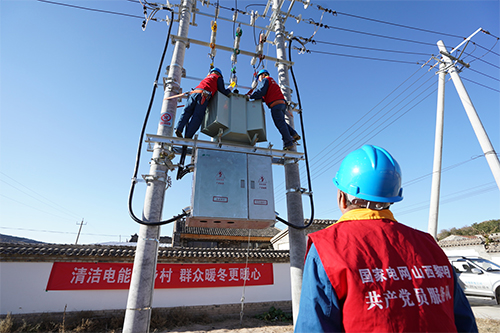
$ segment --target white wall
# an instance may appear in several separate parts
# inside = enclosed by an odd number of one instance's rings
[[[127,300],[128,290],[64,291],[45,291],[45,290],[53,263],[7,262],[0,262],[0,314],[4,315],[8,313],[17,314],[22,314],[42,312],[62,312],[67,304],[67,311],[125,309]],[[239,303],[243,293],[243,287],[227,287],[223,288],[156,289],[154,294],[153,301],[153,307],[159,308],[166,307],[199,305],[230,304]],[[248,286],[244,288],[245,302],[249,303],[275,301],[291,301],[290,266],[287,262],[283,264],[273,264],[274,278],[274,284],[266,286]]]

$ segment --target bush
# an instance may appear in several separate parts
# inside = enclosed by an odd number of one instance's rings
[[[283,312],[281,309],[277,309],[273,306],[272,306],[269,311],[263,314],[255,316],[255,318],[267,321],[274,322],[291,322],[293,319],[292,314]]]

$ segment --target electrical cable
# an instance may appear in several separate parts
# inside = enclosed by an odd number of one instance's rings
[[[293,66],[290,66],[290,72],[291,72],[297,97],[299,108],[299,113],[301,125],[302,139],[303,140],[304,152],[306,166],[308,183],[308,194],[310,199],[311,211],[311,215],[310,220],[306,224],[302,226],[298,226],[290,223],[276,215],[276,219],[286,225],[295,229],[305,229],[309,227],[312,223],[314,219],[314,204],[311,178],[309,170],[309,165],[307,149],[303,117],[302,114],[302,108],[300,96],[296,80],[293,69]],[[291,47],[293,40],[300,42],[297,38],[293,37],[289,42],[289,59],[292,63],[291,52]]]
[[[345,147],[344,150],[351,150],[358,145],[363,142],[367,142],[398,120],[403,116],[414,108],[434,93],[438,89],[436,88],[430,92],[430,93],[408,109],[396,118],[394,118],[395,114],[390,117],[393,120],[379,130],[379,131],[372,135],[371,134],[386,123],[382,123],[380,124],[356,142],[353,142],[349,147]],[[433,87],[429,85],[429,87],[401,108],[399,110],[396,114],[400,112],[418,97],[424,93],[424,92],[429,89]],[[331,163],[329,167],[323,169],[323,171],[315,174],[315,178],[319,177],[322,174],[333,167],[336,163],[340,162],[340,160],[335,163]],[[380,120],[390,118],[388,117],[378,119]],[[387,115],[389,111],[384,114],[384,116]]]
[[[363,119],[366,121],[363,124],[359,125],[355,132],[361,131],[362,128],[369,123],[373,125],[379,123],[379,125],[375,127],[363,137],[356,136],[357,142],[350,138],[350,137],[355,135],[355,133],[349,135],[336,145],[339,146],[344,142],[350,142],[350,144],[344,146],[343,150],[336,153],[325,159],[323,158],[316,163],[317,167],[315,168],[319,168],[324,164],[334,160],[334,162],[331,162],[329,167],[319,169],[321,170],[315,173],[314,179],[315,179],[341,161],[343,156],[350,150],[356,147],[359,143],[366,142],[370,139],[379,134],[382,130],[386,128],[412,109],[417,105],[430,96],[430,94],[413,106],[382,129],[366,140],[366,137],[385,124],[380,122],[385,119],[393,118],[406,107],[420,96],[423,92],[398,110],[397,112],[389,117],[388,114],[397,106],[413,94],[425,84],[433,78],[432,76],[397,104],[390,110],[378,117],[375,121],[370,121],[376,116],[407,91],[407,90],[428,73],[425,73],[397,96],[392,99],[388,104],[368,119],[366,116],[391,95],[413,76],[418,72],[415,72],[392,92],[367,113],[348,129],[333,141],[329,146],[339,139]],[[323,156],[322,152],[326,151],[326,148],[315,156]],[[423,91],[427,90],[433,86],[429,86]]]
[[[105,13],[130,17],[143,19],[144,18],[139,16],[128,14],[115,12],[104,10],[95,9],[73,5],[62,3],[45,0],[37,0],[37,1],[51,4],[65,6],[79,9],[92,11]]]
[[[464,39],[466,39],[462,36],[440,32],[419,28],[413,27],[405,25],[384,21],[360,16],[336,11],[337,14],[366,20],[389,25],[405,28],[424,32],[436,34],[453,37]]]
[[[462,76],[461,79],[464,80],[465,80],[478,85],[483,87],[500,93],[500,90],[484,85],[477,82],[469,79]]]
[[[53,204],[53,205],[43,201],[40,199],[27,193],[11,184],[8,183],[4,180],[0,180],[13,187],[19,191],[37,200],[50,207],[60,211],[61,212],[70,215],[79,219],[81,218],[79,215],[67,209],[61,205],[49,199],[21,183],[3,172],[0,171],[0,175],[1,174],[30,191],[45,200]]]
[[[467,68],[471,71],[479,74],[494,80],[496,81],[500,81],[500,79],[496,78],[491,76],[478,71],[471,68]]]
[[[314,44],[318,43],[321,44],[333,45],[337,46],[353,48],[360,49],[377,51],[384,52],[398,53],[403,54],[418,55],[422,55],[426,56],[430,55],[428,53],[410,52],[405,51],[391,50],[375,48],[366,47],[350,45],[336,43],[323,41],[311,40],[310,42]],[[297,37],[301,39],[304,37]]]
[[[179,219],[188,215],[185,211],[181,214],[167,220],[154,222],[144,221],[140,219],[134,214],[132,206],[133,196],[135,185],[137,181],[137,177],[139,166],[143,140],[147,124],[153,103],[155,95],[156,90],[158,85],[159,76],[160,76],[164,59],[167,49],[173,24],[174,13],[172,10],[168,9],[171,13],[171,19],[165,44],[156,76],[153,87],[153,89],[148,108],[143,124],[141,132],[140,137],[139,143],[137,151],[136,160],[131,186],[129,194],[128,203],[129,214],[134,221],[140,224],[150,226],[158,226],[170,223],[179,220]]]
[[[385,101],[399,90],[406,83],[419,72],[423,68],[419,68],[401,83],[379,102],[361,117],[341,134],[339,135],[331,142],[311,159],[313,162],[316,158],[321,157],[313,166],[317,165],[321,166],[324,162],[323,160],[325,155],[335,149],[335,146],[326,153],[325,152],[328,148],[334,144],[350,131],[364,119],[364,123],[358,126],[354,131],[360,131],[362,127],[366,125],[367,123],[381,112],[392,103],[418,81],[424,77],[428,73],[425,73],[418,78],[400,93],[390,101],[377,112],[372,116],[369,119],[368,116],[371,113]],[[340,142],[336,145],[338,146],[345,141],[354,134],[350,134]],[[279,187],[285,183],[276,186]]]
[[[74,221],[74,220],[67,217],[64,217],[51,213],[27,204],[25,203],[14,199],[2,194],[0,194],[0,196],[15,202],[17,203],[41,212],[47,214],[63,219],[63,220]]]
[[[354,58],[370,60],[374,60],[381,61],[398,63],[411,64],[415,64],[419,65],[422,64],[417,61],[418,62],[413,62],[398,60],[386,59],[380,58],[376,58],[360,56],[343,54],[328,52],[312,50],[307,50],[304,52],[309,53],[316,53],[330,55],[347,57]],[[296,48],[298,51],[302,50],[304,49],[300,49]]]

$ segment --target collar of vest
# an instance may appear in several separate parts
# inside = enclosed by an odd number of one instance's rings
[[[342,215],[340,219],[336,223],[345,221],[360,220],[374,220],[387,219],[392,221],[397,222],[393,215],[391,211],[387,209],[381,210],[373,210],[364,208],[357,209],[351,210]]]

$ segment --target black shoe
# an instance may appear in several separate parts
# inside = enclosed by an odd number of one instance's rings
[[[295,142],[301,139],[301,136],[297,134],[296,133],[293,137],[293,141]]]
[[[293,142],[291,145],[287,146],[284,147],[283,150],[291,150],[296,146]]]
[[[180,138],[183,138],[183,136],[181,132],[181,130],[180,132],[177,128],[175,131],[176,136]]]

